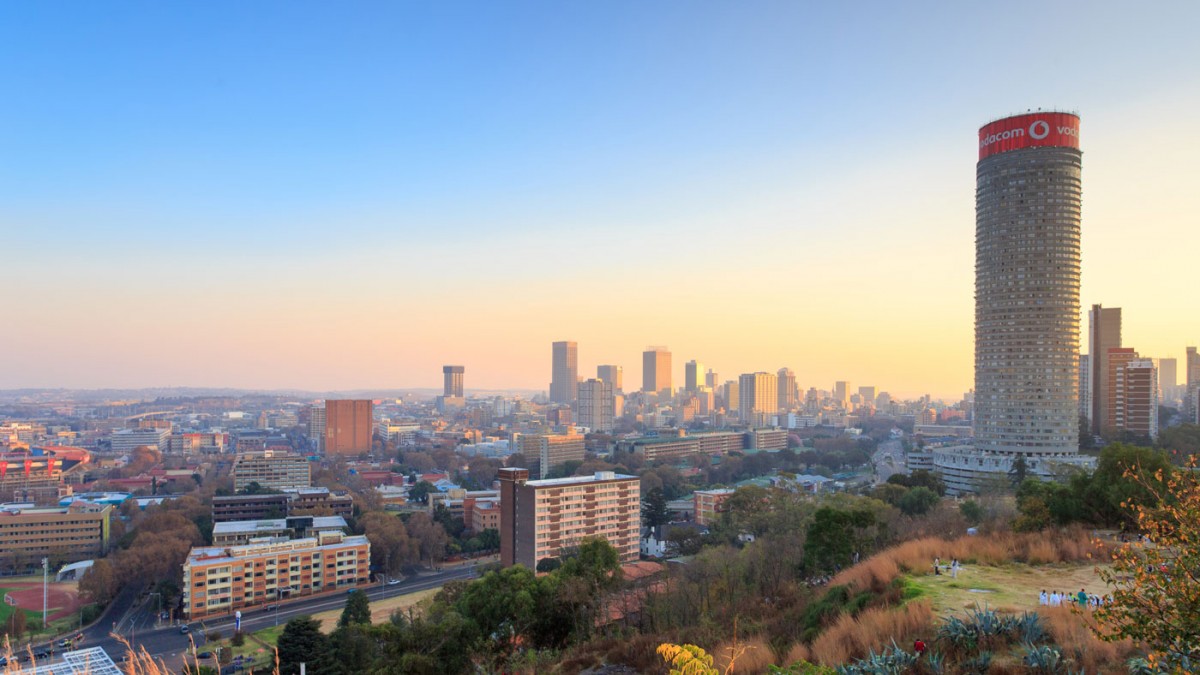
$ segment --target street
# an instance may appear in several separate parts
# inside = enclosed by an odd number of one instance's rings
[[[903,474],[907,473],[904,450],[901,441],[897,439],[881,442],[872,458],[874,464],[877,484],[886,482],[891,475],[898,474]]]
[[[199,652],[205,641],[204,633],[209,630],[219,631],[225,637],[234,633],[234,620],[232,616],[189,622],[192,632],[188,634],[180,634],[178,625],[166,625],[156,629],[156,609],[152,595],[142,606],[128,611],[122,616],[115,611],[110,616],[121,616],[117,621],[115,633],[128,641],[136,649],[144,649],[157,660],[161,659],[171,669],[182,667],[184,656],[190,651],[193,640]],[[348,594],[344,591],[334,594],[281,603],[277,610],[243,609],[242,632],[250,633],[279,624],[283,626],[290,618],[339,608],[345,605]],[[449,581],[476,577],[477,567],[470,565],[429,573],[408,579],[398,584],[387,586],[376,584],[362,588],[372,601],[438,587]],[[127,648],[112,634],[114,622],[106,619],[84,631],[85,640],[80,647],[103,647],[114,660],[119,660]],[[133,600],[122,595],[116,602],[124,602],[126,609]]]

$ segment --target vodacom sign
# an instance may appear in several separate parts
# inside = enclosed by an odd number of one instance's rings
[[[1010,117],[993,122],[981,128],[979,132],[979,160],[994,154],[1030,147],[1060,147],[1079,148],[1079,116],[1068,113],[1033,113]]]

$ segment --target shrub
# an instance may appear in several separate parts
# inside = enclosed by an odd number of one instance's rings
[[[231,646],[236,647],[242,647],[245,643],[245,636],[243,632],[237,631],[231,638],[230,642]]]
[[[844,614],[811,644],[811,652],[814,660],[825,665],[843,664],[881,649],[894,640],[907,644],[919,637],[926,637],[933,633],[934,616],[927,600],[907,604],[898,609],[880,608],[868,609],[856,617]]]

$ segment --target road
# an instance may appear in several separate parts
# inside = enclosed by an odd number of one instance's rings
[[[109,616],[121,616],[114,631],[138,649],[144,648],[152,656],[165,662],[169,668],[182,667],[183,658],[190,650],[193,639],[198,649],[204,644],[204,631],[216,630],[226,637],[234,633],[234,617],[221,617],[189,623],[193,632],[189,635],[181,634],[177,625],[156,627],[154,599],[152,595],[141,607],[134,608],[121,614],[115,611]],[[297,616],[341,608],[346,602],[347,592],[280,603],[273,612],[257,609],[243,610],[242,629],[246,634],[276,625],[280,625]],[[372,585],[361,589],[373,600],[440,587],[449,581],[475,578],[477,567],[470,565],[420,575],[391,586]],[[113,635],[113,622],[106,621],[84,630],[85,640],[79,647],[102,647],[116,660],[127,650]]]
[[[897,439],[885,441],[879,444],[872,458],[875,468],[876,484],[883,483],[892,475],[907,473],[905,455],[901,441]]]

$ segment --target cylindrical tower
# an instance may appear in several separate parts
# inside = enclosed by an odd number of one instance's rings
[[[1045,455],[1075,454],[1078,450],[1078,375],[1080,251],[1081,160],[1078,115],[1059,112],[1041,112],[1004,118],[980,128],[976,202],[975,437],[977,449],[1008,454]]]

